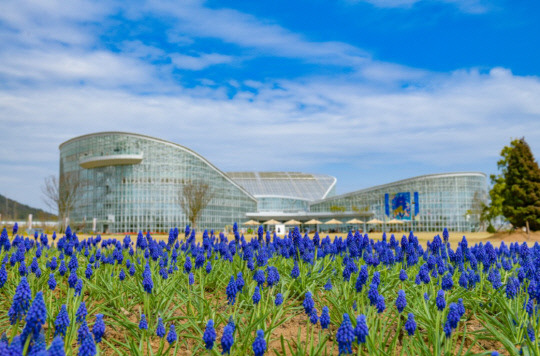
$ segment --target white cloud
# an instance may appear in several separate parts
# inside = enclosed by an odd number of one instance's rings
[[[95,39],[91,30],[98,26],[98,22],[104,20],[104,17],[115,9],[114,2],[101,2],[82,0],[75,0],[67,2],[59,0],[35,1],[13,0],[5,0],[0,3],[0,21],[11,38],[11,42],[3,43],[9,45],[30,46],[41,45],[45,42],[50,43],[60,43],[66,45],[85,45],[94,43]],[[78,24],[84,24],[84,29],[78,28]],[[17,44],[13,41],[15,37]]]
[[[490,3],[486,1],[482,0],[347,0],[345,1],[354,3],[361,2],[367,2],[375,6],[385,8],[409,8],[413,6],[418,3],[443,3],[452,4],[462,11],[466,13],[479,14],[487,12],[490,8]]]
[[[175,53],[169,55],[174,65],[179,68],[193,70],[200,70],[213,65],[220,64],[224,64],[233,62],[234,58],[232,56],[228,56],[215,53],[203,54],[196,56],[192,56],[181,54]]]
[[[311,62],[355,66],[363,63],[368,56],[366,52],[345,43],[328,41],[324,42],[318,42],[310,41],[298,34],[291,32],[275,23],[260,20],[250,15],[231,9],[212,9],[204,7],[200,1],[194,1],[180,2],[164,0],[153,2],[151,7],[143,9],[165,16],[173,17],[176,22],[176,32],[172,31],[168,33],[180,35],[187,33],[192,36],[216,38],[228,43],[255,50],[253,55],[270,55],[304,59]],[[141,12],[138,16],[144,16],[145,12]]]
[[[133,85],[151,82],[152,68],[144,63],[132,59],[128,57],[106,51],[96,51],[88,52],[73,50],[50,51],[39,49],[37,50],[22,50],[14,53],[4,52],[0,53],[0,60],[2,64],[0,68],[0,74],[12,80],[25,81],[41,81],[50,84],[54,82],[72,82],[91,81],[95,85]]]

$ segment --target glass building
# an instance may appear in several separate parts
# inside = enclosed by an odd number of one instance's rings
[[[165,232],[175,226],[181,227],[188,224],[187,218],[180,206],[178,197],[183,185],[189,182],[203,182],[209,185],[212,198],[198,220],[199,229],[214,229],[219,231],[236,221],[244,221],[246,213],[257,209],[257,200],[244,188],[197,153],[183,146],[159,139],[137,134],[117,132],[103,132],[73,138],[60,145],[60,176],[67,175],[76,176],[82,184],[82,190],[70,215],[70,224],[82,229],[92,230],[95,217],[97,231],[122,232],[150,231],[155,232]]]
[[[484,173],[455,173],[426,175],[335,196],[336,178],[328,175],[293,172],[222,172],[203,157],[186,147],[160,139],[137,134],[117,132],[103,132],[73,138],[60,145],[60,177],[66,176],[77,177],[83,186],[70,215],[70,224],[78,229],[124,233],[140,231],[167,232],[171,227],[188,225],[188,219],[179,202],[179,196],[184,186],[196,182],[208,184],[212,198],[197,220],[198,230],[211,229],[219,231],[235,222],[243,222],[248,218],[261,222],[272,219],[282,222],[293,218],[302,222],[314,219],[326,221],[334,218],[345,221],[356,218],[365,221],[375,218],[383,221],[383,225],[363,227],[389,231],[394,226],[402,230],[439,231],[446,227],[452,231],[474,231],[480,228],[479,215],[482,205],[487,199],[487,179]],[[341,225],[334,228],[345,229],[357,227],[352,225]]]
[[[310,213],[332,211],[372,213],[373,217],[384,222],[384,227],[387,231],[394,225],[389,221],[401,221],[399,229],[419,231],[440,231],[445,227],[452,231],[476,231],[480,229],[479,214],[481,204],[487,202],[487,180],[485,174],[474,172],[438,174],[420,176],[324,199],[310,204]]]
[[[296,172],[228,172],[227,174],[236,182],[252,194],[258,201],[257,212],[279,212],[286,213],[305,212],[309,210],[309,202],[318,200],[335,195],[335,187],[337,180],[335,177],[319,174],[312,174]]]

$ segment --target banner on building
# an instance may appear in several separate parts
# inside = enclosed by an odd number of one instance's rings
[[[404,220],[411,220],[411,196],[410,192],[398,192],[400,193],[389,194],[385,194],[385,214],[393,219]],[[416,206],[415,211],[416,213]]]

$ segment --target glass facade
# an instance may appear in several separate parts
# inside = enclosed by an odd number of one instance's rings
[[[227,174],[236,182],[243,187],[254,196],[278,196],[282,197],[295,198],[312,201],[322,199],[335,195],[335,190],[336,178],[328,175],[303,173],[297,172],[228,172]]]
[[[303,212],[308,211],[309,207],[309,201],[305,200],[285,197],[258,196],[257,196],[256,196],[258,203],[257,208],[258,212],[281,212],[286,213]]]
[[[252,194],[258,201],[257,212],[264,212],[288,213],[305,212],[309,211],[309,202],[318,200],[335,195],[335,190],[336,178],[328,175],[303,173],[297,172],[229,172],[228,175],[236,182]]]
[[[252,195],[198,154],[180,145],[142,135],[112,132],[106,132],[77,137],[60,145],[60,174],[76,174],[84,186],[70,217],[70,223],[86,230],[92,229],[93,218],[97,218],[97,230],[113,232],[135,232],[139,231],[166,232],[173,226],[183,227],[189,223],[178,202],[179,191],[186,182],[199,181],[209,184],[213,198],[203,211],[198,221],[198,230],[207,229],[220,230],[236,221],[243,221],[247,212],[257,211],[257,201]]]
[[[484,173],[455,173],[426,175],[336,196],[335,192],[336,178],[327,175],[292,172],[241,172],[223,173],[204,158],[187,148],[170,142],[142,135],[117,132],[106,132],[80,136],[60,145],[60,176],[67,174],[78,176],[83,188],[70,215],[70,224],[79,229],[92,230],[93,218],[97,219],[96,231],[133,233],[139,231],[166,232],[173,226],[183,227],[189,222],[179,203],[179,195],[184,185],[190,182],[201,182],[209,184],[212,198],[198,220],[198,230],[209,229],[220,230],[236,221],[243,222],[248,213],[266,218],[285,219],[296,213],[308,220],[323,215],[327,218],[335,216],[364,217],[371,216],[385,222],[385,230],[392,226],[386,222],[393,219],[401,220],[400,230],[439,231],[446,227],[452,231],[475,231],[479,229],[479,208],[487,199],[487,179]]]
[[[481,203],[487,201],[487,182],[486,175],[482,173],[451,173],[421,176],[325,199],[310,204],[310,212],[344,211],[355,212],[372,212],[375,218],[386,222],[392,219],[402,220],[404,224],[399,228],[405,230],[411,229],[415,231],[440,231],[445,227],[452,231],[477,231],[480,227],[478,208]]]

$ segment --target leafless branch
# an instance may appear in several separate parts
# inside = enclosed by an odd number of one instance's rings
[[[184,213],[193,227],[196,227],[199,218],[203,211],[214,197],[215,193],[211,186],[208,183],[196,180],[197,181],[189,181],[184,184],[178,195],[178,201]]]
[[[64,173],[59,180],[56,176],[52,175],[46,178],[43,187],[42,185],[43,201],[52,209],[58,211],[58,216],[61,221],[65,221],[65,218],[69,218],[71,212],[80,196],[82,184],[78,174],[74,173]]]

